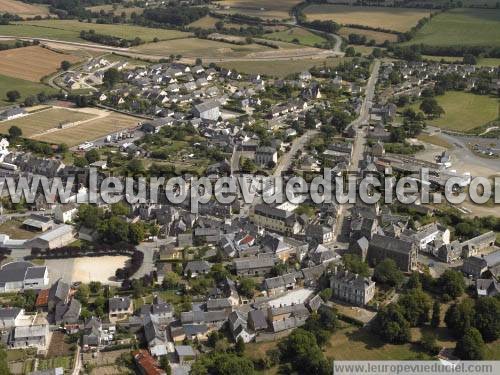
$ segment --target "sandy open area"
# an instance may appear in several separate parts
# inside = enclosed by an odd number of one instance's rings
[[[66,282],[71,283],[78,282],[87,283],[91,281],[99,281],[104,284],[112,284],[116,283],[114,276],[117,269],[123,267],[129,258],[126,256],[104,256],[100,257],[87,257],[64,259],[47,260],[45,264],[49,267],[50,281],[54,282],[61,277]]]

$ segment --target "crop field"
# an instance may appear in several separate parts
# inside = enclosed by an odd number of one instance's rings
[[[48,86],[44,85],[40,83],[28,81],[16,78],[3,75],[0,74],[0,105],[9,104],[13,104],[8,102],[7,103],[6,92],[13,90],[17,90],[21,95],[21,100],[31,95],[35,95],[43,91],[47,93],[56,93],[56,90]]]
[[[346,59],[340,58],[329,58],[325,59],[308,59],[286,60],[278,60],[274,61],[270,60],[264,61],[239,61],[218,63],[217,65],[226,68],[235,69],[239,72],[250,74],[261,74],[283,78],[291,74],[298,73],[316,66],[321,66],[334,67],[339,65],[339,64]]]
[[[361,35],[366,37],[368,41],[375,40],[376,44],[383,44],[386,40],[390,42],[397,42],[397,35],[389,33],[381,32],[371,30],[367,30],[356,28],[346,27],[342,27],[339,32],[341,36],[347,39],[350,34],[356,34]]]
[[[209,29],[215,28],[215,24],[221,20],[217,18],[207,15],[195,21],[188,25],[190,27],[198,28]]]
[[[21,17],[25,17],[46,16],[49,14],[48,7],[46,6],[34,4],[29,4],[14,0],[0,0],[0,13],[9,13],[18,15]]]
[[[285,42],[296,43],[311,46],[320,45],[326,42],[324,38],[314,33],[304,29],[296,27],[287,30],[271,33],[264,36],[267,39],[276,40]]]
[[[276,0],[272,1],[264,0],[223,0],[216,3],[222,7],[229,7],[226,9],[220,9],[216,11],[220,13],[231,14],[239,13],[251,16],[267,19],[290,19],[290,11],[293,6],[301,2],[300,0]]]
[[[0,122],[0,133],[6,134],[11,126],[16,126],[21,129],[24,137],[33,137],[39,134],[58,127],[62,123],[82,121],[90,120],[96,116],[94,115],[73,110],[61,108],[52,108],[50,109],[41,111],[27,116],[7,121]]]
[[[473,45],[496,46],[500,46],[500,9],[454,9],[437,15],[416,34],[415,38],[404,44],[424,44],[436,46],[451,46],[456,45],[469,46]]]
[[[115,15],[120,15],[124,12],[129,18],[132,13],[137,13],[135,14],[140,15],[144,12],[144,8],[136,7],[130,7],[120,6],[118,5],[115,9],[113,5],[109,4],[107,5],[99,5],[85,8],[88,10],[94,12],[100,12],[101,10],[107,13],[111,12]]]
[[[29,81],[38,82],[41,78],[50,74],[58,70],[62,61],[66,60],[72,63],[76,62],[80,59],[74,56],[55,52],[39,46],[29,46],[31,47],[17,48],[0,52],[0,74],[22,79]]]
[[[484,125],[499,118],[499,101],[498,99],[482,95],[477,95],[468,93],[451,91],[441,96],[436,97],[439,104],[445,109],[445,114],[439,118],[427,122],[431,125],[446,129],[460,131],[468,131]],[[418,103],[411,106],[418,111]]]
[[[76,146],[86,141],[92,141],[127,128],[135,127],[139,121],[137,118],[116,113],[110,113],[107,116],[86,122],[71,128],[63,129],[52,132],[36,138],[38,140],[50,143],[57,144],[64,143],[70,147]]]
[[[401,32],[409,31],[419,20],[430,15],[430,11],[425,9],[403,8],[375,7],[346,6],[340,5],[322,4],[308,6],[304,11],[308,20],[331,20],[344,25],[361,25],[375,28],[379,28]]]
[[[156,37],[161,40],[167,40],[187,37],[192,34],[175,30],[159,29],[136,26],[116,24],[100,24],[81,22],[74,20],[42,20],[40,21],[30,21],[20,22],[9,25],[0,25],[0,35],[6,35],[57,39],[76,42],[83,42],[80,38],[80,31],[85,30],[95,30],[96,33],[104,34],[126,39],[132,39],[139,37],[145,41],[150,42]]]

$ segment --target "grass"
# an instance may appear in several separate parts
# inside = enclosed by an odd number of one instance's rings
[[[44,110],[31,115],[8,121],[2,122],[0,124],[0,133],[7,134],[8,130],[11,126],[18,126],[22,131],[24,137],[31,137],[51,129],[57,128],[61,123],[68,122],[73,123],[73,122],[89,120],[95,117],[95,116],[80,112],[62,108],[53,108],[48,110]]]
[[[47,16],[49,13],[48,6],[34,4],[30,4],[24,3],[20,1],[10,0],[0,0],[0,13],[8,12],[9,13],[18,15],[22,17]]]
[[[56,90],[48,86],[36,82],[32,82],[8,76],[0,75],[0,105],[13,104],[7,101],[6,95],[7,91],[16,90],[21,94],[21,101],[28,96],[37,94],[43,91],[47,93],[56,93]]]
[[[452,148],[452,145],[443,139],[438,136],[434,135],[424,134],[426,133],[422,133],[416,138],[419,140],[423,142],[431,144],[445,148],[450,149]]]
[[[71,369],[73,360],[72,357],[66,356],[63,356],[59,357],[51,358],[47,359],[43,359],[39,360],[38,366],[38,370],[46,370],[61,367],[65,369]]]
[[[36,234],[23,228],[22,227],[22,221],[14,220],[9,220],[0,225],[0,233],[9,235],[11,239],[29,239],[33,238]]]
[[[115,5],[109,4],[107,5],[99,5],[85,8],[88,10],[94,12],[99,12],[102,10],[107,13],[111,12],[115,15],[120,15],[123,13],[125,13],[127,17],[130,17],[132,13],[137,13],[135,14],[140,15],[144,12],[144,8],[138,7],[134,7],[116,6],[116,10],[114,6]]]
[[[330,58],[326,59],[304,59],[292,60],[274,61],[270,60],[257,62],[253,61],[238,61],[219,63],[218,65],[225,68],[235,69],[239,72],[250,74],[261,74],[278,77],[285,77],[291,74],[299,73],[305,70],[307,70],[315,66],[321,66],[325,65],[328,67],[334,67],[339,65],[339,64],[346,59],[338,58]]]
[[[0,26],[0,35],[9,35],[21,37],[27,37],[50,38],[75,42],[81,42],[80,35],[80,31],[85,30],[95,30],[96,33],[106,34],[125,39],[132,39],[139,37],[147,42],[151,42],[155,38],[162,40],[167,40],[190,37],[192,34],[175,30],[161,29],[118,24],[100,24],[81,22],[74,20],[44,20],[40,21],[27,21],[9,25],[4,25]]]
[[[339,32],[341,36],[347,39],[350,34],[356,34],[361,35],[366,37],[368,41],[375,40],[376,44],[383,44],[386,40],[390,42],[397,42],[397,35],[395,34],[375,31],[349,27],[342,27]]]
[[[190,27],[196,28],[211,29],[215,28],[215,24],[221,20],[217,18],[208,15],[206,16],[201,18],[195,21],[188,25]]]
[[[500,46],[500,9],[454,9],[437,15],[416,34],[415,38],[404,44],[419,44],[421,43],[434,46],[471,46],[475,45],[488,46]]]
[[[321,37],[321,36],[307,30],[298,27],[294,27],[287,30],[271,33],[264,36],[267,39],[276,40],[286,42],[292,42],[304,45],[313,46],[317,45],[321,45],[325,42],[325,38]]]
[[[224,0],[216,2],[221,6],[226,7],[231,7],[228,9],[218,10],[219,13],[230,14],[241,13],[250,16],[259,17],[265,19],[290,19],[290,11],[293,6],[301,2],[300,0],[276,0],[272,1],[264,0]]]
[[[430,15],[430,11],[423,9],[402,8],[380,7],[366,7],[324,4],[316,4],[307,7],[304,12],[309,20],[331,20],[344,25],[360,25],[402,32],[410,30],[421,19]]]
[[[439,118],[428,121],[428,124],[445,129],[460,131],[469,131],[484,125],[498,118],[499,114],[499,99],[491,97],[456,91],[452,91],[440,96],[435,97],[446,113]],[[411,106],[418,111],[419,104],[417,103]]]

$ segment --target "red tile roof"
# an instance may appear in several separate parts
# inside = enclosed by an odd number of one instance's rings
[[[136,362],[142,369],[146,375],[164,375],[167,373],[160,368],[158,362],[145,350],[138,350],[132,353],[134,358]]]
[[[46,290],[41,290],[38,295],[36,301],[36,307],[43,307],[47,306],[48,302],[49,293],[49,289],[44,289]]]

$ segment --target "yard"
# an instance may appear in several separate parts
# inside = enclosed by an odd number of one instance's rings
[[[304,12],[309,20],[331,20],[344,25],[361,25],[375,28],[379,28],[401,32],[406,32],[416,25],[419,20],[430,15],[430,11],[425,9],[407,8],[377,7],[367,7],[325,4],[316,4],[307,7]]]
[[[57,357],[45,359],[40,359],[38,362],[38,370],[47,370],[56,368],[61,367],[67,370],[71,369],[73,364],[73,357],[71,356],[59,356],[61,357]]]
[[[19,127],[22,131],[24,137],[32,137],[36,135],[58,127],[62,123],[71,123],[90,120],[98,116],[80,111],[61,108],[52,108],[50,109],[44,110],[19,118],[7,121],[0,122],[0,133],[7,134],[10,127],[15,126]],[[74,130],[72,128],[65,130]]]
[[[79,59],[74,55],[60,53],[38,46],[30,46],[32,47],[17,48],[0,52],[0,74],[35,82],[39,82],[44,77],[53,73],[59,69],[62,61],[68,61],[75,64]]]
[[[21,240],[26,239],[31,239],[37,234],[27,230],[22,227],[22,221],[13,219],[0,224],[0,234],[4,234],[9,235],[11,239]]]
[[[312,46],[321,45],[325,42],[325,39],[319,35],[304,29],[296,27],[295,27],[285,30],[268,34],[265,34],[264,38],[275,40],[292,43],[296,43],[304,45]]]
[[[428,121],[428,124],[446,129],[466,132],[482,126],[494,120],[498,119],[499,115],[499,100],[496,98],[457,91],[451,91],[443,95],[435,97],[446,113],[439,118]],[[419,104],[418,103],[411,106],[418,111]]]
[[[474,9],[465,8],[461,9],[454,9],[437,15],[416,34],[415,38],[405,44],[423,44],[435,46],[470,46],[474,45],[489,46],[500,46],[500,9]]]
[[[7,91],[16,90],[22,95],[20,100],[24,100],[28,96],[37,94],[41,92],[52,93],[56,93],[56,90],[48,86],[38,83],[3,75],[0,74],[0,106],[2,105],[13,104],[8,102],[6,96]]]

